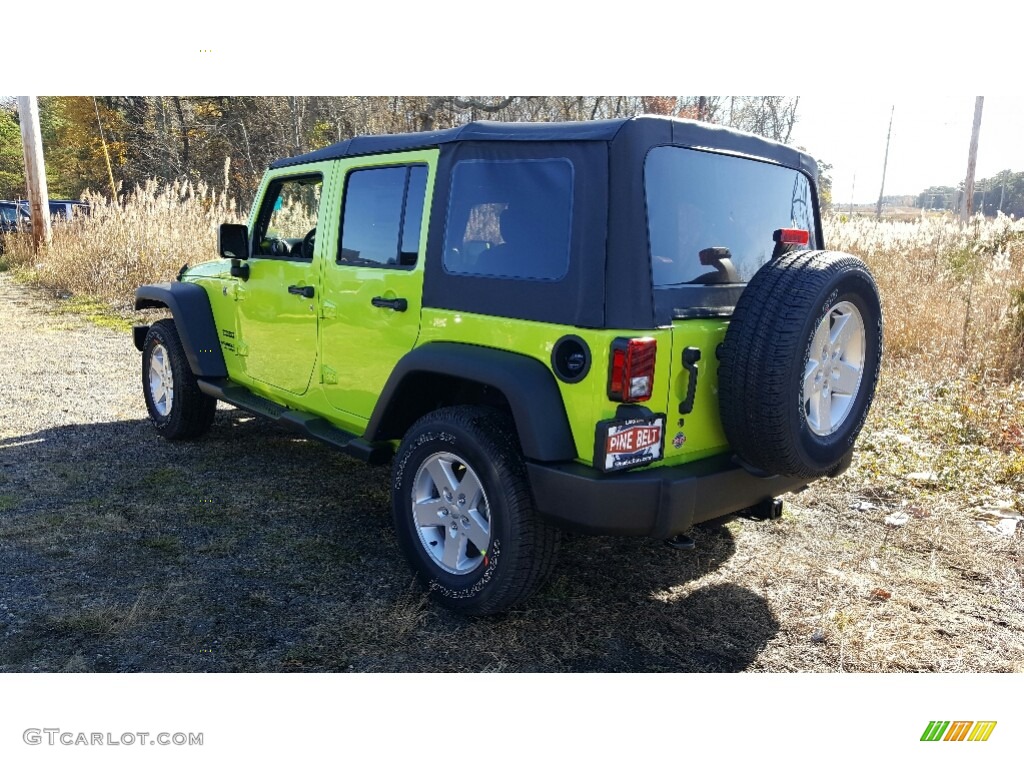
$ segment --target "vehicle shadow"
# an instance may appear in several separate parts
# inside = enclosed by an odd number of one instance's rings
[[[323,446],[232,409],[221,408],[211,432],[200,441],[175,443],[163,440],[145,420],[65,426],[0,441],[0,671],[470,671],[739,671],[751,665],[780,627],[764,597],[729,582],[719,569],[735,554],[736,542],[728,528],[695,529],[696,549],[684,553],[650,540],[567,536],[553,578],[537,595],[504,616],[475,619],[455,615],[427,601],[423,589],[413,581],[391,530],[388,468],[370,468]]]

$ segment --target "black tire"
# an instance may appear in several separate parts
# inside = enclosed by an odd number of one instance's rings
[[[480,616],[503,612],[533,594],[549,576],[557,556],[561,533],[535,513],[520,448],[510,417],[498,410],[474,405],[442,408],[421,418],[408,431],[395,458],[392,473],[392,502],[395,528],[399,544],[410,565],[434,601],[461,613]],[[470,532],[463,533],[465,561],[460,572],[446,570],[440,562],[449,531],[447,524],[457,515],[471,511],[465,506],[459,510],[458,488],[453,489],[452,502],[435,513],[446,522],[435,529],[418,525],[414,518],[413,492],[442,505],[443,490],[431,478],[428,468],[446,460],[445,456],[458,458],[449,465],[460,485],[473,474],[479,481],[487,504],[478,505],[486,510],[489,540],[482,554],[470,540]],[[476,519],[464,523],[470,527],[476,524]]]
[[[154,323],[149,329],[143,346],[142,367],[142,382],[145,399],[150,418],[158,431],[168,440],[181,440],[198,438],[208,430],[215,418],[216,400],[202,393],[198,385],[175,327],[174,321],[165,319]],[[156,401],[150,373],[154,363],[154,354],[163,358],[164,364],[169,367],[173,384],[169,407],[166,399],[162,396]]]
[[[721,417],[727,440],[741,459],[763,473],[811,478],[826,475],[836,469],[850,452],[866,418],[876,388],[882,354],[882,316],[877,286],[865,264],[853,256],[833,252],[799,251],[768,262],[754,276],[739,299],[720,352],[719,387]],[[834,400],[844,412],[830,432],[827,419],[816,425],[804,397],[804,384],[816,331],[824,327],[820,340],[829,337],[844,316],[859,317],[863,326],[863,366],[853,395]],[[826,381],[839,381],[826,374]]]

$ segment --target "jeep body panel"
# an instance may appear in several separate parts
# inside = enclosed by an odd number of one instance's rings
[[[334,204],[336,167],[330,162],[310,164],[300,169],[270,171],[265,175],[255,199],[249,222],[250,240],[249,277],[239,285],[235,312],[236,353],[241,359],[240,367],[244,378],[295,395],[302,395],[310,388],[318,358],[319,291],[322,254],[331,250],[338,227],[331,212]],[[269,255],[256,241],[261,219],[264,231],[274,207],[271,192],[289,181],[320,178],[320,198],[316,220],[317,239],[313,259],[306,259],[297,254]],[[292,291],[305,288],[312,288],[312,298]]]
[[[143,286],[136,290],[135,309],[166,307],[170,310],[193,372],[196,376],[221,377],[227,376],[228,372],[218,339],[217,328],[206,290],[194,284],[180,283],[161,283]]]
[[[608,329],[593,330],[508,318],[427,308],[423,312],[420,343],[454,342],[515,352],[538,361],[547,369],[553,384],[557,386],[572,433],[577,459],[587,464],[593,463],[595,427],[599,421],[614,418],[619,404],[610,400],[607,395],[612,343],[615,339],[637,335],[635,331]],[[653,412],[666,413],[667,437],[663,463],[671,465],[691,461],[722,452],[726,447],[718,417],[717,378],[715,350],[724,335],[726,324],[723,320],[695,320],[685,322],[683,331],[664,328],[643,333],[659,342],[652,398],[641,404]],[[570,383],[557,379],[551,371],[551,356],[556,342],[565,335],[576,335],[588,345],[591,358],[590,371],[581,381]],[[685,426],[679,426],[679,404],[685,396],[689,378],[672,346],[675,336],[686,347],[697,346],[703,351],[693,409],[685,418]],[[682,430],[686,438],[678,447],[672,445],[673,437]]]
[[[400,438],[416,418],[425,412],[418,407],[417,396],[435,382],[452,390],[461,381],[489,386],[507,401],[516,425],[524,455],[539,461],[566,461],[575,458],[577,452],[555,377],[545,365],[530,357],[501,349],[442,341],[423,344],[405,356],[394,369],[381,395],[364,437],[370,442]]]
[[[321,286],[318,290],[320,307],[320,381],[327,399],[334,409],[364,420],[370,417],[384,388],[397,364],[416,344],[419,335],[425,252],[437,161],[437,150],[420,150],[373,157],[346,158],[336,161],[336,193],[341,201],[331,209],[341,213],[334,225],[335,231],[321,257]],[[399,176],[406,171],[406,197],[401,211],[410,232],[417,231],[416,250],[405,255],[415,263],[384,265],[357,259],[347,260],[342,252],[346,245],[344,232],[338,233],[337,228],[348,210],[350,184],[372,177],[374,171]],[[419,215],[415,224],[409,223],[409,216]],[[416,174],[415,185],[412,180],[413,168]]]

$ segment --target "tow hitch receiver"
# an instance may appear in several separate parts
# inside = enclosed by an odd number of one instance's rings
[[[674,549],[686,551],[693,550],[696,545],[694,540],[690,537],[681,533],[665,540],[666,544]]]

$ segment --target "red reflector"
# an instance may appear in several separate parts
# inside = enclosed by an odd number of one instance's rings
[[[773,235],[775,242],[787,245],[807,245],[809,242],[809,231],[801,229],[777,229]]]
[[[613,399],[622,400],[624,374],[626,354],[625,348],[613,348],[613,353],[611,367],[611,375],[609,387],[609,392]]]
[[[652,393],[656,356],[656,339],[646,337],[637,339],[616,339],[613,343],[610,376],[608,391],[610,399],[621,402],[642,402],[650,399]]]

